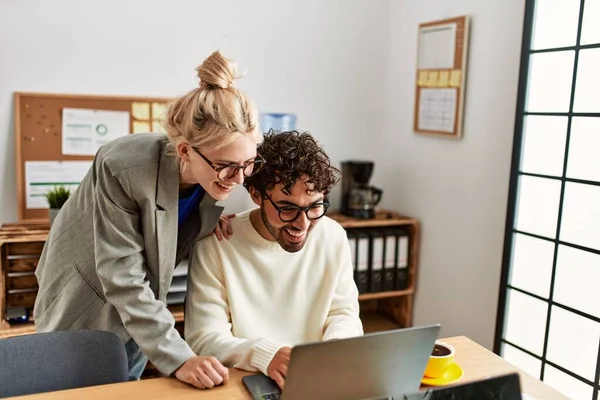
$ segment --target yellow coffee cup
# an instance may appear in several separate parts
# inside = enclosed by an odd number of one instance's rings
[[[424,376],[430,378],[435,379],[443,377],[454,362],[455,349],[448,344],[441,341],[436,341],[429,360],[424,372]]]

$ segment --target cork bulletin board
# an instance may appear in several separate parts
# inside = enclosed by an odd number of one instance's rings
[[[462,138],[463,111],[465,96],[465,85],[467,69],[467,60],[469,37],[469,16],[452,18],[419,24],[416,86],[415,90],[414,129],[415,133],[440,136],[450,138]]]
[[[164,117],[167,104],[173,99],[161,98],[50,94],[30,93],[14,93],[16,155],[17,201],[19,221],[47,221],[49,217],[48,205],[45,200],[44,191],[63,183],[68,188],[76,187],[91,165],[97,147],[115,137],[133,133],[164,132],[161,121]],[[86,131],[86,124],[77,122],[88,118],[106,118],[107,124],[89,124],[90,132]],[[91,132],[97,134],[98,140],[85,137]]]

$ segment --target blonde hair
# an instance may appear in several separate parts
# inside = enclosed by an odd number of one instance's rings
[[[199,79],[199,87],[176,99],[168,108],[164,125],[172,148],[176,148],[179,142],[184,141],[197,148],[206,148],[213,149],[226,146],[240,137],[249,135],[259,144],[262,140],[262,134],[259,129],[258,112],[253,102],[240,90],[232,86],[237,72],[236,64],[216,51],[209,56],[197,69]]]

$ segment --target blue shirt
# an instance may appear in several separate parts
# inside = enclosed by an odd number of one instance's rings
[[[189,197],[183,198],[180,197],[178,201],[178,225],[181,226],[183,222],[187,219],[191,212],[196,209],[196,210],[205,191],[201,185],[196,185],[193,193]]]

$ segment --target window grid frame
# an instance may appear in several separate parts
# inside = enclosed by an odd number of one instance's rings
[[[547,359],[551,317],[553,307],[557,307],[598,323],[600,323],[600,318],[554,301],[554,296],[559,246],[565,246],[600,255],[600,249],[594,249],[559,240],[563,216],[564,199],[566,183],[575,183],[596,186],[600,186],[600,181],[591,181],[571,178],[567,177],[568,160],[573,117],[600,117],[600,112],[573,112],[580,50],[600,48],[600,43],[580,45],[585,7],[585,0],[580,0],[576,40],[575,46],[557,47],[531,50],[532,42],[536,0],[526,0],[521,54],[521,58],[514,137],[512,153],[510,180],[501,276],[494,345],[494,353],[501,355],[503,343],[541,361],[539,380],[544,380],[546,366],[550,366],[593,388],[593,400],[598,400],[600,388],[600,337],[598,345],[594,379],[593,382]],[[531,55],[537,54],[564,51],[574,51],[572,78],[568,112],[530,112],[526,111],[530,61]],[[524,124],[526,116],[559,116],[568,117],[562,174],[558,176],[521,172],[522,147]],[[560,181],[561,186],[556,230],[554,238],[533,234],[516,229],[516,214],[518,203],[519,182],[522,176],[527,176]],[[515,234],[520,234],[551,242],[554,246],[550,286],[548,298],[543,297],[511,285],[509,281]],[[540,356],[509,341],[504,338],[507,309],[507,297],[510,289],[542,301],[548,304],[542,356]]]

